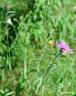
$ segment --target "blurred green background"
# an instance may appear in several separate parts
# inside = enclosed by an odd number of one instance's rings
[[[76,96],[76,53],[76,4],[76,0],[0,0],[0,96]],[[55,45],[56,42],[61,40],[65,40],[71,47],[74,51],[72,55],[63,56],[58,57],[51,69],[44,83],[42,88],[38,94],[38,89],[42,81],[42,79],[49,65],[57,53],[58,51]],[[8,15],[9,13],[11,17],[13,14],[17,14],[17,18],[15,20],[18,24],[18,26],[14,25],[15,31],[13,31],[13,35],[16,31],[17,28],[18,32],[13,40],[13,41],[10,47],[5,45],[2,41],[7,34],[7,38],[9,38],[8,30],[7,25]],[[8,39],[4,41],[9,43]],[[11,51],[12,55],[9,55]],[[19,18],[19,21],[16,20]],[[47,42],[51,42],[50,44]],[[13,10],[12,12],[10,11]]]

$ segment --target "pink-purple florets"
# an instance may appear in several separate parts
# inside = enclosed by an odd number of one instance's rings
[[[56,45],[60,50],[63,54],[72,53],[73,51],[74,50],[70,48],[68,44],[63,41],[56,43]]]

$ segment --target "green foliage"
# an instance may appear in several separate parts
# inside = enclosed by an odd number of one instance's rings
[[[76,57],[75,59],[76,53],[75,55],[76,49],[76,0],[27,0],[0,0],[0,92],[1,96],[75,96],[76,92],[76,74],[75,76],[76,70]],[[47,79],[45,80],[43,85],[38,94],[38,91],[45,73],[49,66],[49,65],[55,56],[58,51],[55,46],[56,42],[61,40],[65,40],[74,50],[74,51],[73,55],[70,55],[62,57],[58,57],[48,74]],[[10,13],[11,16],[15,13],[18,13],[19,19],[18,24],[19,24],[18,28],[18,32],[10,47],[9,47],[2,43],[4,36],[6,36],[8,29],[7,31],[7,26],[6,21],[7,23],[7,13]],[[49,45],[48,42],[50,39],[53,44]],[[4,89],[6,85],[10,86],[10,88],[6,87],[6,89]],[[12,13],[11,14],[11,9],[12,7],[14,13]]]

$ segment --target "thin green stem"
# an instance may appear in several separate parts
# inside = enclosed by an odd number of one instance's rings
[[[48,68],[44,76],[40,87],[39,86],[38,94],[41,89],[46,78],[51,68],[54,63],[54,62],[58,56],[59,56],[61,52],[59,52],[55,57]]]

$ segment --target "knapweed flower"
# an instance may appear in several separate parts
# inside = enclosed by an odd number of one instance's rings
[[[60,52],[64,55],[68,53],[72,53],[73,52],[73,48],[72,50],[67,43],[64,42],[66,41],[63,41],[56,43],[56,45],[60,50]]]

